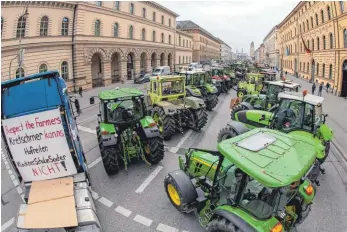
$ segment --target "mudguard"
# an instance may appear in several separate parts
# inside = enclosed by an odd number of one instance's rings
[[[205,104],[203,100],[199,98],[193,97],[186,97],[185,100],[185,104],[186,106],[191,108],[196,109],[204,108],[205,106]]]
[[[217,87],[212,84],[205,84],[204,86],[207,90],[207,92],[212,94],[216,94],[218,91]]]
[[[251,226],[242,218],[237,215],[230,212],[221,208],[217,208],[213,213],[214,213],[212,217],[213,218],[218,215],[219,216],[226,218],[229,221],[242,231],[253,232],[257,232],[256,229]]]
[[[227,123],[227,126],[231,127],[237,134],[238,135],[242,134],[249,131],[249,130],[243,123],[236,121],[231,121]]]
[[[197,199],[198,195],[195,188],[190,179],[188,175],[183,171],[179,169],[171,172],[168,174],[177,184],[181,191],[179,192],[182,194],[182,198],[185,199],[186,202],[193,202]]]
[[[245,109],[251,110],[255,109],[254,108],[250,103],[246,102],[239,103],[242,105],[245,107],[247,108]]]
[[[116,135],[118,134],[110,134],[106,135],[101,135],[102,141],[103,146],[105,147],[115,145],[117,144],[117,139]]]
[[[159,128],[155,122],[152,117],[148,116],[147,116],[140,120],[141,126],[146,136],[146,138],[151,138],[160,136]]]
[[[321,124],[318,130],[320,134],[325,142],[330,141],[332,140],[333,136],[333,131],[325,124]]]
[[[202,95],[199,89],[195,87],[190,86],[186,86],[186,91],[189,92],[190,96],[199,97],[203,96]]]
[[[177,110],[182,108],[182,106],[181,105],[177,105],[170,103],[172,102],[165,101],[161,101],[156,103],[153,105],[161,107],[164,110],[165,114],[172,115],[177,113]],[[193,98],[195,98],[194,96]]]

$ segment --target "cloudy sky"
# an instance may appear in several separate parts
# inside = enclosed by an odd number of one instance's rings
[[[232,47],[233,52],[240,51],[243,47],[243,51],[249,53],[250,44],[253,40],[255,44],[255,50],[260,45],[267,34],[273,27],[284,19],[299,2],[295,0],[246,0],[242,1],[169,1],[156,1],[160,4],[179,14],[178,20],[191,20],[225,42]]]

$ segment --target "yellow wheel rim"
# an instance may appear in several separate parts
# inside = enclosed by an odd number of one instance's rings
[[[172,201],[176,206],[180,206],[181,203],[179,194],[178,193],[176,189],[172,184],[168,184],[168,186],[167,187],[169,196]]]
[[[239,92],[238,95],[238,97],[242,98],[244,94],[242,93],[244,92]]]

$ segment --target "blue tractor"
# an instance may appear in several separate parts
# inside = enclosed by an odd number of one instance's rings
[[[92,195],[89,173],[81,143],[75,118],[81,112],[78,99],[68,95],[66,83],[60,76],[58,71],[49,71],[6,81],[1,83],[1,97],[2,139],[9,159],[18,176],[19,181],[24,182],[24,202],[20,207],[17,223],[17,231],[36,231],[37,227],[31,227],[25,224],[26,209],[30,206],[32,200],[31,190],[36,188],[43,182],[48,183],[61,180],[71,180],[71,197],[73,201],[72,211],[76,221],[68,226],[62,225],[59,231],[86,231],[101,232],[102,230],[96,211]],[[43,232],[60,226],[41,228]],[[44,214],[58,213],[47,210]],[[64,217],[63,212],[58,217]]]

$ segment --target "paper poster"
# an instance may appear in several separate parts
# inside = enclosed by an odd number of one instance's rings
[[[4,120],[2,122],[6,139],[16,165],[24,181],[34,181],[52,179],[72,175],[77,173],[67,142],[59,109],[51,110]]]

